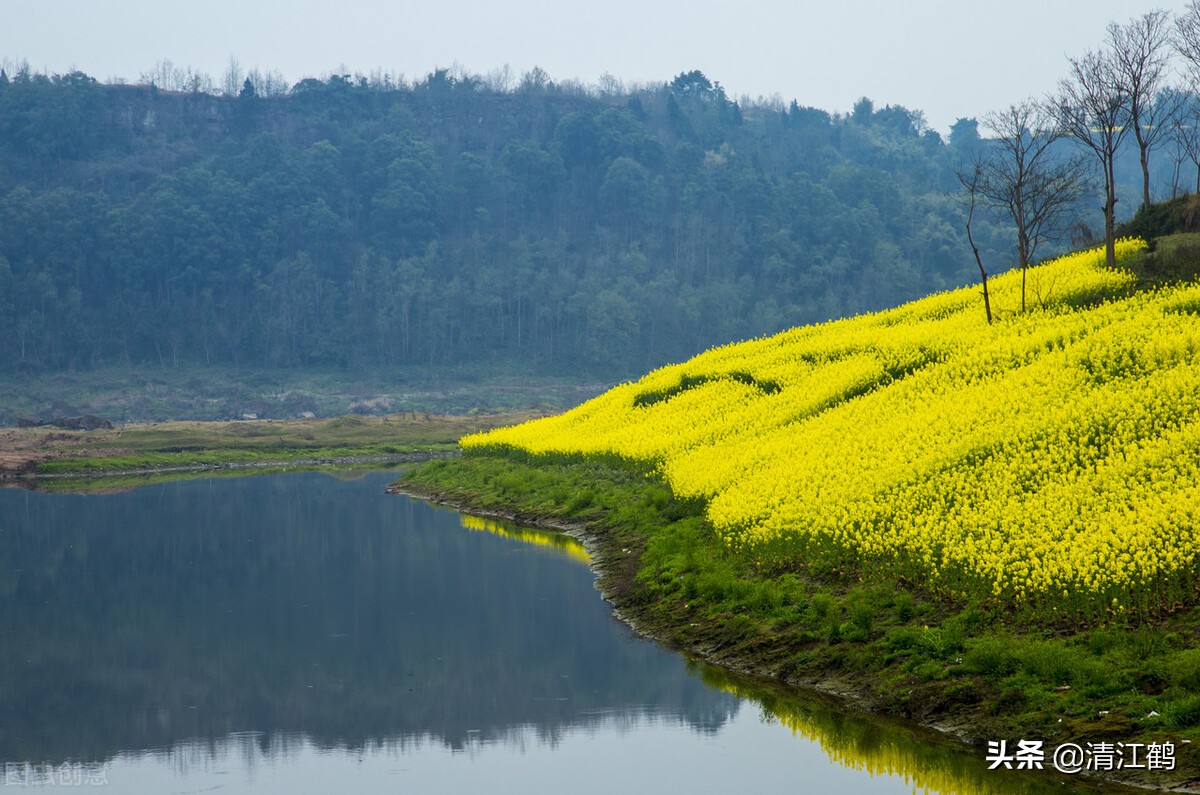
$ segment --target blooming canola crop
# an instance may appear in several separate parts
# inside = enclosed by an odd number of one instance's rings
[[[1131,274],[1104,268],[1102,248],[1040,264],[1028,272],[1031,311],[1020,313],[1020,272],[1004,274],[989,283],[997,322],[987,325],[977,288],[965,288],[931,296],[888,311],[793,329],[774,336],[720,347],[613,389],[565,414],[462,439],[465,451],[516,450],[536,456],[605,456],[656,469],[678,496],[703,499],[712,528],[728,546],[781,566],[804,566],[818,560],[888,569],[932,589],[1060,614],[1155,610],[1195,598],[1200,469],[1200,284],[1186,284],[1134,292]],[[1141,240],[1123,240],[1117,254],[1122,260],[1146,247]]]

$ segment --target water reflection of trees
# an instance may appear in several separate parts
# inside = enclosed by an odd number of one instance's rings
[[[0,761],[103,760],[119,751],[214,743],[237,731],[268,745],[296,735],[324,748],[435,741],[459,750],[478,740],[555,742],[573,728],[631,726],[650,719],[679,721],[707,730],[723,724],[737,709],[737,698],[706,687],[652,644],[634,640],[595,594],[590,571],[549,549],[462,529],[456,514],[382,494],[383,477],[344,484],[315,474],[161,484],[120,495],[92,496],[0,492],[0,712]]]

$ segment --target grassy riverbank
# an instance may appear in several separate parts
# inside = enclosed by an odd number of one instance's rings
[[[427,463],[407,472],[395,488],[445,503],[541,525],[573,528],[589,539],[604,594],[638,630],[676,648],[740,672],[847,695],[866,709],[903,717],[982,745],[991,740],[1038,739],[1049,747],[1066,742],[1175,742],[1176,772],[1121,771],[1121,780],[1157,787],[1181,786],[1200,770],[1195,743],[1200,742],[1200,611],[1193,607],[1138,624],[1113,621],[1095,625],[1033,626],[980,604],[935,597],[908,580],[845,570],[782,572],[763,569],[752,556],[727,549],[706,525],[701,502],[677,500],[659,479],[634,467],[583,459],[532,465],[515,457],[473,454],[459,459]]]
[[[69,431],[52,428],[0,428],[0,476],[8,478],[52,475],[118,473],[235,465],[334,464],[351,459],[377,460],[457,450],[455,441],[464,434],[504,425],[538,416],[536,412],[455,416],[412,412],[373,417],[347,416],[331,419],[304,419],[280,421],[180,422],[129,425],[93,431]]]
[[[211,367],[112,367],[66,372],[0,373],[0,426],[16,425],[20,418],[45,419],[92,414],[122,425],[180,421],[223,421],[253,414],[262,419],[282,420],[305,416],[305,411],[322,418],[349,415],[375,416],[413,412],[446,415],[510,413],[535,408],[551,413],[572,406],[605,390],[605,383],[582,383],[577,379],[531,376],[525,373],[501,372],[485,377],[466,368],[427,369],[421,368],[352,372],[341,370]]]

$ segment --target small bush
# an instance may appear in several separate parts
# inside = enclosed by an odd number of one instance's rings
[[[935,659],[943,660],[951,655],[961,651],[963,644],[963,635],[955,627],[945,627],[939,628],[924,627],[918,637],[918,644],[921,650]]]
[[[1200,697],[1192,697],[1171,703],[1165,706],[1162,716],[1167,727],[1178,730],[1200,725]]]
[[[823,618],[827,616],[832,606],[832,599],[827,593],[819,593],[814,595],[810,601],[810,608],[818,618]]]
[[[1144,627],[1135,632],[1132,639],[1132,647],[1134,652],[1139,659],[1145,659],[1166,653],[1166,640],[1161,633]]]
[[[914,601],[912,595],[906,592],[902,592],[897,595],[894,603],[898,619],[902,622],[906,622],[912,619],[914,615]]]
[[[997,639],[985,639],[976,644],[965,656],[966,663],[971,670],[987,676],[1007,676],[1018,670],[1020,666],[1020,659],[1008,641]]]
[[[590,507],[594,504],[595,499],[595,495],[593,491],[589,489],[585,489],[575,493],[565,506],[565,510],[566,514],[571,516],[576,515]]]
[[[1100,656],[1121,645],[1125,639],[1124,634],[1113,630],[1094,630],[1082,638],[1092,655]]]
[[[1137,236],[1149,240],[1172,234],[1181,229],[1184,198],[1172,201],[1153,204],[1139,209],[1133,218],[1121,227],[1120,234],[1124,236]]]
[[[860,624],[855,620],[850,620],[841,624],[839,628],[839,634],[841,638],[848,642],[862,643],[867,641],[869,637],[869,628]]]
[[[1024,670],[1055,686],[1070,685],[1074,687],[1110,687],[1116,684],[1113,674],[1105,664],[1079,649],[1056,644],[1040,642],[1028,645],[1021,653]]]
[[[1170,656],[1166,659],[1165,673],[1167,681],[1172,685],[1190,691],[1200,691],[1200,649],[1189,649]]]
[[[1020,686],[1011,686],[1004,689],[996,700],[989,705],[989,711],[993,714],[1000,714],[1018,712],[1025,706],[1029,699],[1026,689]]]
[[[884,643],[890,651],[895,652],[910,650],[917,648],[920,642],[921,630],[905,627],[891,629],[884,635]]]
[[[850,606],[850,619],[865,635],[869,635],[872,629],[874,618],[874,606],[864,601],[857,601]]]
[[[732,580],[726,574],[719,572],[709,572],[700,575],[697,579],[696,586],[700,594],[712,602],[722,602],[731,591]]]
[[[755,624],[745,615],[736,615],[725,621],[717,631],[717,637],[720,645],[732,645],[745,640],[754,634],[756,630]]]
[[[783,600],[777,590],[769,583],[758,584],[750,603],[756,611],[766,614],[773,613],[781,606]]]
[[[936,661],[928,660],[917,665],[912,668],[913,675],[922,679],[929,680],[941,680],[947,677],[944,665]]]
[[[1155,660],[1140,667],[1134,674],[1134,685],[1139,692],[1149,695],[1160,695],[1165,691],[1169,683],[1168,677],[1164,665]]]

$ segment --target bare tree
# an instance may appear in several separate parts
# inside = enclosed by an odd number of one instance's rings
[[[195,70],[191,67],[183,68],[177,67],[169,60],[165,59],[157,63],[150,71],[141,73],[140,78],[141,84],[155,86],[160,90],[172,92],[213,93],[213,84],[211,78],[206,74]]]
[[[1124,25],[1112,23],[1108,26],[1108,38],[1114,65],[1126,98],[1129,123],[1138,145],[1143,178],[1143,207],[1151,204],[1149,159],[1149,150],[1169,133],[1172,118],[1180,111],[1176,93],[1162,93],[1167,76],[1171,49],[1171,17],[1166,11],[1158,9],[1134,18]]]
[[[1195,96],[1186,96],[1182,104],[1183,110],[1173,124],[1172,137],[1180,163],[1185,159],[1191,163],[1196,170],[1195,187],[1195,192],[1200,195],[1200,103]]]
[[[282,74],[277,70],[269,70],[263,71],[256,67],[248,72],[246,76],[250,81],[256,95],[260,97],[268,97],[279,96],[287,93],[289,89],[288,83]]]
[[[1175,21],[1175,33],[1173,41],[1176,50],[1186,61],[1193,78],[1200,73],[1200,0],[1190,0],[1185,9]]]
[[[1190,0],[1185,9],[1175,21],[1175,32],[1173,43],[1176,51],[1184,60],[1185,79],[1191,93],[1184,95],[1183,108],[1178,118],[1175,133],[1177,145],[1186,152],[1188,159],[1197,167],[1196,191],[1200,194],[1200,105],[1195,96],[1200,87],[1200,0]]]
[[[1186,121],[1182,116],[1174,121],[1168,140],[1172,143],[1172,147],[1168,150],[1172,168],[1171,175],[1171,200],[1175,199],[1180,195],[1183,163],[1191,158],[1188,151],[1188,132],[1185,128]]]
[[[485,85],[491,90],[498,93],[509,93],[517,82],[510,66],[506,64],[499,68],[492,69],[485,77]]]
[[[976,159],[971,165],[969,169],[956,168],[956,176],[967,192],[968,198],[968,210],[965,225],[968,241],[972,249],[974,257],[981,275],[982,290],[987,321],[990,325],[993,321],[988,285],[988,274],[985,268],[978,248],[973,238],[972,227],[975,211],[980,199],[984,177],[984,166],[981,160]]]
[[[625,89],[622,81],[608,72],[604,72],[597,81],[597,90],[601,96],[610,97],[615,97],[625,95]]]
[[[164,91],[180,91],[185,81],[185,73],[169,60],[163,59],[156,63],[152,69],[140,74],[140,82],[144,85],[150,85]]]
[[[242,68],[237,58],[231,55],[225,72],[222,77],[221,88],[222,93],[228,97],[236,97],[240,91],[243,85],[244,76]]]
[[[1177,89],[1166,89],[1165,92],[1174,92],[1181,95],[1177,98],[1179,111],[1172,120],[1165,135],[1171,146],[1166,150],[1172,162],[1172,199],[1176,198],[1181,192],[1188,193],[1192,190],[1188,180],[1184,179],[1183,165],[1190,162],[1196,168],[1200,168],[1200,128],[1196,125],[1200,117],[1200,106],[1189,92]],[[1189,182],[1200,187],[1200,171],[1197,171],[1196,177]]]
[[[1065,136],[1052,110],[1031,99],[982,116],[983,125],[995,135],[978,165],[982,172],[977,188],[981,202],[1007,214],[1016,228],[1018,264],[1022,272],[1021,311],[1026,309],[1026,273],[1042,243],[1062,236],[1089,183],[1085,159],[1081,152],[1066,156],[1054,146]]]
[[[1080,58],[1070,58],[1070,77],[1060,81],[1058,93],[1052,101],[1060,128],[1086,151],[1090,151],[1099,162],[1105,181],[1105,201],[1104,205],[1106,262],[1109,267],[1115,267],[1115,180],[1114,167],[1117,151],[1131,128],[1127,97],[1116,59],[1111,50],[1086,53]]]

